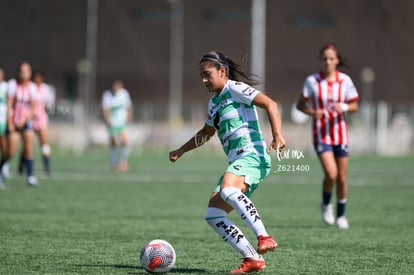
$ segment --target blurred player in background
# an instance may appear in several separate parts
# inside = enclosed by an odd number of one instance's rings
[[[0,144],[1,156],[2,160],[7,154],[7,137],[6,133],[7,127],[7,88],[8,86],[6,81],[5,80],[5,76],[4,72],[2,68],[0,68]],[[1,173],[0,174],[0,189],[3,189],[4,187],[3,179]]]
[[[116,79],[112,84],[112,89],[104,91],[102,98],[102,111],[104,120],[107,126],[110,137],[110,143],[109,156],[112,172],[124,172],[128,170],[128,145],[127,124],[132,121],[132,105],[129,93],[124,87],[122,81]],[[117,151],[118,147],[120,147],[120,152]]]
[[[342,229],[349,229],[349,224],[345,214],[345,208],[347,201],[347,179],[348,157],[348,126],[346,116],[346,112],[355,112],[359,109],[357,101],[359,97],[356,89],[350,77],[342,72],[337,70],[337,67],[348,66],[346,59],[340,54],[336,46],[332,44],[327,44],[321,48],[319,55],[321,63],[321,70],[307,77],[303,87],[301,96],[297,103],[297,109],[307,114],[313,118],[313,138],[314,146],[320,160],[324,173],[321,208],[323,221],[329,225],[333,225],[335,221],[331,199],[332,193],[336,183],[336,189],[337,205],[336,222],[337,226]]]
[[[33,73],[32,79],[35,84],[37,88],[37,102],[38,102],[33,119],[32,123],[32,127],[34,131],[38,137],[43,161],[44,170],[47,176],[50,174],[50,160],[51,148],[48,142],[48,125],[49,121],[47,113],[47,107],[53,103],[53,95],[50,86],[44,82],[44,74],[38,70]],[[23,173],[24,163],[24,154],[22,151],[18,167],[18,171],[21,175]]]
[[[32,122],[37,104],[37,89],[35,84],[31,81],[32,71],[31,66],[26,60],[18,65],[18,73],[16,78],[10,80],[8,84],[8,94],[7,107],[9,111],[8,116],[9,145],[7,158],[3,160],[0,166],[2,167],[6,161],[14,155],[17,148],[17,143],[20,135],[23,145],[24,162],[27,170],[27,184],[31,186],[36,186],[38,182],[33,172],[33,144],[34,136],[32,128]]]
[[[169,153],[170,160],[174,162],[185,153],[206,143],[216,132],[220,140],[224,151],[228,158],[229,165],[225,173],[219,180],[210,198],[205,217],[208,224],[244,258],[240,267],[231,271],[231,273],[247,273],[259,271],[265,269],[265,261],[261,255],[278,247],[277,243],[267,232],[255,206],[250,199],[251,195],[269,173],[271,168],[271,159],[269,153],[273,150],[278,151],[285,147],[285,141],[281,133],[281,120],[277,104],[272,99],[250,86],[256,82],[237,64],[220,52],[213,51],[204,55],[199,62],[201,80],[209,91],[214,94],[209,101],[208,112],[204,127],[200,130],[188,141],[178,149]],[[257,237],[259,246],[255,250],[240,229],[226,217],[234,208],[247,224]],[[272,131],[273,139],[269,147],[266,146],[259,124],[256,106],[264,108],[267,113]]]

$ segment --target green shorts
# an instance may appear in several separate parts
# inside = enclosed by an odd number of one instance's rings
[[[250,154],[243,157],[235,161],[229,165],[226,171],[234,174],[238,176],[245,176],[245,182],[249,187],[245,195],[249,197],[252,195],[254,191],[258,188],[260,184],[270,172],[271,168],[271,160],[269,156],[261,158],[254,154]],[[223,176],[222,176],[217,183],[216,187],[213,192],[220,192],[221,185]]]
[[[109,132],[111,136],[116,136],[120,134],[120,133],[126,129],[126,126],[119,126],[115,127],[111,127],[109,128]]]

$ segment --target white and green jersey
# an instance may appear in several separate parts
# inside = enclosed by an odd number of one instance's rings
[[[110,110],[110,122],[112,127],[122,127],[126,125],[128,117],[127,116],[128,113],[127,110],[131,105],[131,101],[130,96],[127,90],[123,89],[115,92],[108,90],[103,93],[102,100],[102,108]]]
[[[0,124],[6,124],[7,122],[7,96],[8,86],[7,82],[3,81],[1,82],[0,83]]]
[[[254,88],[242,82],[228,80],[220,94],[214,96],[209,100],[208,113],[206,120],[206,124],[216,128],[218,137],[220,139],[223,149],[227,156],[230,163],[246,155],[253,153],[260,157],[267,157],[266,146],[263,135],[260,129],[256,107],[251,103],[260,92]]]

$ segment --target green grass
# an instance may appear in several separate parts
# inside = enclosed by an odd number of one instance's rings
[[[38,170],[41,185],[36,188],[27,187],[23,177],[15,176],[7,181],[5,190],[0,190],[0,274],[145,274],[139,262],[139,253],[143,244],[152,239],[160,238],[168,241],[176,248],[177,260],[171,274],[224,274],[241,263],[239,257],[205,222],[203,217],[208,199],[217,179],[226,167],[226,160],[218,153],[203,149],[190,153],[174,164],[169,162],[167,153],[152,151],[131,155],[131,171],[124,174],[113,174],[108,170],[107,154],[104,149],[95,148],[82,156],[76,156],[68,152],[55,150],[53,158],[53,176],[45,179]],[[267,266],[265,274],[414,274],[414,156],[395,158],[351,156],[349,171],[349,200],[347,214],[351,227],[348,231],[326,226],[322,223],[319,212],[321,169],[313,154],[307,154],[304,159],[275,161],[274,168],[281,164],[298,164],[309,165],[309,172],[273,172],[255,193],[253,199],[269,232],[279,241],[280,247],[276,252],[266,254]],[[254,236],[235,214],[231,213],[230,218],[238,224],[252,243],[256,244]],[[40,161],[36,161],[36,167],[40,168]]]

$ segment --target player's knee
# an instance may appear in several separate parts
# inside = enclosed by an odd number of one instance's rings
[[[212,207],[208,207],[206,210],[205,215],[205,219],[207,223],[211,226],[213,226],[219,222],[219,220],[225,218],[227,214],[226,211],[225,211],[221,209]]]
[[[43,146],[42,144],[41,150],[43,155],[45,156],[49,156],[51,153],[51,148],[49,144],[44,144]]]

